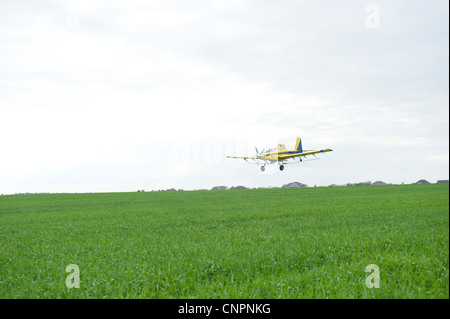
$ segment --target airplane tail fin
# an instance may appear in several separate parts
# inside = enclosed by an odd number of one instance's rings
[[[301,139],[299,136],[296,141],[295,148],[298,151],[303,152],[302,144]]]

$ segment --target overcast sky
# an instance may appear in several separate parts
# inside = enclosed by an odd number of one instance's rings
[[[449,5],[447,0],[345,1],[78,1],[31,1],[1,0],[0,5],[0,193],[39,192],[110,192],[178,188],[187,189],[210,188],[217,185],[278,186],[295,181],[317,186],[382,180],[388,183],[411,183],[423,178],[432,182],[449,177],[449,34]],[[302,137],[304,149],[334,149],[317,160],[287,166],[281,173],[275,163],[263,174],[256,165],[240,160],[226,159],[225,155],[255,155],[255,146],[260,149],[273,147],[280,143],[293,148],[297,137]]]

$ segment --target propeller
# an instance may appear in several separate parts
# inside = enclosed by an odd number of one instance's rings
[[[256,152],[256,156],[259,157],[265,152],[265,149],[264,149],[260,152],[259,152],[257,147],[255,147]]]

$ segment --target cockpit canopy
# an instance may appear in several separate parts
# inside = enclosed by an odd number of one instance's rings
[[[273,152],[286,149],[286,148],[285,144],[277,144],[279,145],[275,148],[270,149],[266,152]]]

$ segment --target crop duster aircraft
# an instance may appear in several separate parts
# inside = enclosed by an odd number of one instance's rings
[[[256,152],[256,156],[227,156],[227,158],[240,158],[246,161],[250,159],[254,161],[258,161],[259,163],[264,162],[264,166],[261,166],[261,171],[265,171],[265,166],[268,162],[271,164],[277,162],[281,171],[284,170],[284,165],[288,164],[288,160],[298,158],[300,163],[302,162],[302,158],[311,155],[315,156],[315,154],[333,151],[329,148],[318,150],[303,150],[302,146],[302,142],[300,137],[298,137],[295,145],[295,149],[287,149],[284,144],[280,144],[275,148],[270,149],[266,151],[264,150],[258,153],[258,149],[255,147]]]

